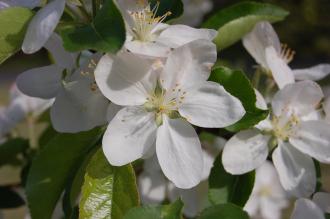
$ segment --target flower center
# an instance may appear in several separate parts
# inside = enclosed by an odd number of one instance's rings
[[[159,6],[160,2],[157,2],[155,6],[151,9],[150,3],[140,11],[136,11],[130,12],[131,17],[132,16],[134,24],[132,30],[134,39],[137,40],[141,41],[146,42],[154,41],[156,37],[154,33],[154,31],[158,24],[162,23],[162,21],[164,21],[167,16],[171,15],[171,12],[168,12],[161,16],[156,16]],[[145,4],[142,2],[138,3],[141,4]]]
[[[156,122],[159,127],[162,123],[162,117],[164,114],[171,118],[179,118],[180,116],[178,110],[179,106],[183,103],[182,102],[185,98],[186,92],[182,90],[178,84],[173,88],[169,90],[167,90],[163,89],[160,83],[158,82],[154,91],[154,92],[147,97],[146,102],[143,107],[149,112],[154,112],[155,114]]]
[[[293,112],[290,116],[284,115],[282,115],[278,117],[274,115],[273,116],[272,121],[273,129],[272,133],[275,137],[284,141],[288,141],[289,137],[292,136],[293,132],[293,127],[294,127],[299,123],[299,119]]]

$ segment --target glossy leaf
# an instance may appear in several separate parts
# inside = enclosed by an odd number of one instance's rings
[[[148,2],[151,2],[151,8],[156,7],[156,3],[157,5],[159,2],[159,5],[156,16],[162,16],[170,12],[170,15],[166,17],[165,21],[166,21],[179,17],[183,14],[184,10],[184,6],[182,0],[161,0],[163,1],[155,0],[151,0]]]
[[[175,202],[168,205],[159,205],[155,206],[149,205],[150,206],[137,207],[132,209],[125,215],[124,219],[142,219],[140,218],[147,219],[181,219],[182,217],[183,202],[179,199],[175,201]]]
[[[247,212],[246,212],[237,206],[236,206],[232,204],[219,204],[221,205],[216,205],[208,208],[203,211],[198,219],[249,219]]]
[[[0,11],[0,64],[2,63],[11,56],[20,50],[25,34],[27,26],[29,22],[33,15],[32,11],[26,8],[16,7],[11,7],[1,10]]]
[[[126,35],[124,22],[122,17],[118,9],[112,0],[105,0],[102,8],[98,12],[91,24],[80,27],[69,28],[62,31],[61,35],[62,35],[64,46],[68,51],[79,51],[87,49],[91,49],[96,50],[102,52],[106,52],[115,53],[121,48],[125,41],[125,37]]]
[[[268,110],[262,110],[256,107],[256,97],[254,89],[251,84],[249,80],[242,71],[237,70],[233,70],[224,67],[220,67],[213,70],[209,79],[210,80],[216,82],[220,84],[230,93],[241,101],[246,111],[246,113],[242,119],[236,123],[226,128],[228,130],[234,132],[245,129],[249,128],[255,125],[266,118],[268,114]]]
[[[82,189],[82,198],[79,205],[79,218],[88,219],[99,219],[104,218],[121,219],[129,209],[139,205],[139,200],[134,170],[130,164],[119,167],[115,167],[110,165],[104,155],[101,148],[92,158],[88,165],[84,183]]]
[[[4,209],[13,208],[19,207],[25,204],[24,200],[14,191],[9,187],[7,186],[0,186],[0,209]]]
[[[219,155],[215,161],[209,177],[209,194],[208,194],[210,202],[215,205],[219,204],[232,203],[242,207],[245,205],[251,194],[253,189],[255,177],[255,172],[250,172],[243,175],[232,175],[226,172],[222,164],[221,159],[221,155]]]
[[[0,166],[7,164],[14,164],[19,163],[19,158],[18,156],[25,152],[28,149],[29,145],[28,141],[24,139],[18,138],[14,138],[16,139],[11,139],[4,143],[0,145]]]
[[[245,1],[219,11],[204,23],[203,27],[210,28],[218,30],[218,34],[215,39],[218,49],[223,49],[233,44],[238,41],[246,34],[251,31],[255,24],[261,21],[277,22],[283,20],[289,13],[285,10],[276,6],[269,4]]]
[[[86,155],[94,146],[100,138],[102,133],[101,129],[97,128],[90,131],[76,134],[58,134],[50,140],[36,156],[32,163],[28,176],[26,184],[26,193],[32,218],[37,219],[41,219],[50,218],[58,200],[62,193],[72,173],[75,172],[82,160]]]

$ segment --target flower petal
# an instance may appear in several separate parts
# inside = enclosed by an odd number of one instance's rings
[[[322,79],[329,75],[330,71],[330,64],[320,64],[309,68],[303,69],[297,69],[293,70],[294,75],[296,80],[308,80],[317,81]]]
[[[192,126],[184,120],[178,119],[169,119],[165,116],[164,116],[162,125],[157,130],[156,151],[160,166],[166,177],[170,180],[179,188],[190,188],[197,185],[202,180],[203,166],[203,161],[201,145],[198,136]]]
[[[76,53],[70,53],[66,51],[62,45],[62,41],[60,36],[54,33],[53,33],[45,44],[44,47],[50,52],[54,59],[56,64],[59,66],[61,66],[63,68],[72,69],[75,67],[76,59],[78,54]]]
[[[330,124],[321,120],[316,121],[305,121],[301,122],[295,130],[295,134],[289,139],[290,143],[298,150],[316,159],[321,162],[330,163]]]
[[[151,57],[167,57],[170,51],[170,48],[162,44],[154,42],[145,42],[134,40],[136,41],[127,41],[125,44],[126,49],[135,54],[144,55],[142,56]]]
[[[314,164],[312,159],[308,156],[302,153],[296,149],[289,143],[280,142],[278,147],[274,151],[272,156],[274,165],[278,173],[281,183],[283,187],[288,193],[297,197],[307,197],[311,195],[314,191],[316,184],[316,174]]]
[[[107,99],[98,91],[93,91],[90,87],[90,82],[82,80],[80,81],[70,82],[63,87],[57,96],[54,104],[51,110],[51,117],[52,123],[55,129],[59,132],[76,133],[76,132],[85,131],[89,130],[97,126],[104,125],[107,121],[107,110],[109,103]]]
[[[165,89],[171,89],[178,85],[184,87],[189,87],[207,80],[209,77],[211,69],[215,62],[217,58],[217,54],[215,45],[209,41],[203,40],[199,40],[192,42],[173,50],[169,55],[163,71],[161,75],[161,80],[162,84]]]
[[[213,40],[217,35],[217,31],[210,29],[201,29],[193,28],[189,26],[185,25],[171,25],[163,31],[161,33],[155,42],[159,42],[167,46],[172,48],[176,48],[196,40],[206,40],[210,42],[214,41]]]
[[[123,51],[116,56],[104,55],[99,62],[95,71],[95,79],[99,88],[103,94],[106,97],[117,105],[140,105],[144,104],[149,94],[156,84],[156,74],[152,74],[151,69],[151,64],[138,56]]]
[[[218,84],[214,82],[205,82],[190,88],[192,89],[187,91],[180,107],[179,105],[179,113],[189,121],[190,123],[200,127],[215,128],[225,127],[230,125],[236,122],[241,119],[245,115],[245,111],[240,101],[235,97],[226,92],[224,88]]]
[[[138,178],[139,184],[139,189],[142,203],[145,204],[158,204],[162,202],[165,198],[166,189],[166,185],[167,183],[165,178],[161,171],[151,173],[145,172],[141,173]]]
[[[265,49],[268,47],[273,47],[278,54],[280,53],[281,49],[280,41],[279,40],[277,35],[272,26],[269,22],[258,22],[260,23],[256,24],[253,30],[243,38],[243,44],[245,48],[255,60],[260,65],[265,68],[269,68],[266,60]]]
[[[314,194],[313,198],[313,202],[318,205],[318,207],[322,209],[323,212],[330,213],[330,193],[320,192],[318,192]]]
[[[313,202],[312,201],[307,199],[301,198],[302,199],[298,199],[295,203],[295,206],[293,212],[291,216],[291,219],[325,219],[324,214],[320,208]]]
[[[292,71],[284,60],[282,59],[274,48],[275,47],[267,47],[265,51],[266,58],[266,62],[268,67],[271,72],[274,79],[279,88],[282,89],[285,85],[290,84],[295,82],[294,76]]]
[[[104,153],[108,160],[112,165],[118,166],[122,166],[142,157],[146,153],[147,153],[151,146],[153,146],[155,141],[157,127],[154,118],[154,114],[145,112],[143,108],[137,107],[125,107],[117,113],[113,120],[109,123],[108,127],[104,135],[102,144]]]
[[[232,174],[243,174],[255,169],[265,162],[268,155],[268,142],[270,137],[266,135],[262,135],[259,131],[255,129],[248,130],[242,131],[233,136],[230,140],[228,140],[224,148],[222,155],[222,162],[224,167],[226,171]]]
[[[61,82],[62,74],[63,69],[56,65],[49,65],[51,66],[46,66],[32,69],[24,72],[19,75],[16,81],[18,88],[25,94],[34,97],[38,97],[46,99],[52,98],[56,96],[61,86]]]
[[[316,109],[317,106],[323,98],[323,94],[322,90],[319,85],[312,81],[302,81],[292,84],[288,85],[281,90],[276,93],[272,101],[272,108],[275,115],[279,116],[286,110],[291,109],[295,111],[293,112],[299,115],[297,116],[302,116],[308,114]]]
[[[40,9],[30,22],[23,42],[22,49],[24,53],[30,54],[35,52],[42,48],[52,34],[56,27],[61,17],[64,10],[65,4],[65,0],[54,0],[46,5],[44,8]]]
[[[327,120],[330,124],[330,96],[328,97],[324,100],[323,107],[325,114],[326,122]]]

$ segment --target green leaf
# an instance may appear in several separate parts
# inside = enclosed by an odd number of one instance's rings
[[[203,27],[207,28],[216,29],[218,30],[218,34],[214,41],[219,49],[223,49],[233,44],[238,41],[246,34],[252,30],[255,24],[261,21],[268,21],[272,23],[283,20],[289,13],[289,12],[278,7],[270,4],[251,2],[245,1],[219,11],[219,12],[214,15],[203,24]]]
[[[102,8],[98,12],[91,24],[80,27],[69,28],[62,31],[61,36],[62,34],[63,43],[64,47],[69,51],[79,51],[87,49],[91,49],[96,50],[102,52],[107,52],[114,53],[118,51],[123,45],[125,41],[126,34],[124,21],[118,9],[112,0],[105,0]]]
[[[28,9],[24,8],[16,7],[9,7],[0,11],[0,64],[2,63],[11,56],[20,50],[24,38],[27,25],[34,13]]]
[[[175,202],[168,205],[159,205],[155,206],[149,205],[150,206],[137,207],[132,209],[125,215],[124,219],[176,219],[181,219],[182,217],[183,202],[179,199],[175,201]]]
[[[37,219],[41,219],[50,218],[56,204],[73,172],[78,168],[77,166],[86,155],[94,146],[101,137],[102,129],[96,128],[90,131],[73,134],[58,134],[50,140],[36,156],[32,163],[28,176],[26,184],[26,193],[32,218]]]
[[[150,3],[152,8],[157,7],[157,4],[159,4],[159,6],[156,15],[157,16],[161,17],[162,16],[169,12],[170,12],[170,15],[166,16],[165,22],[166,21],[168,21],[172,19],[180,17],[183,14],[184,10],[184,6],[182,0],[161,0],[163,1],[155,0],[149,0]]]
[[[203,211],[198,219],[249,219],[249,217],[247,213],[237,206],[236,206],[232,204],[219,204],[221,205],[216,205],[208,208]]]
[[[28,149],[29,145],[28,141],[24,139],[18,138],[14,139],[9,140],[0,146],[0,166],[7,164],[14,164],[19,163],[19,158],[18,156],[23,153]]]
[[[134,170],[130,164],[119,167],[115,167],[110,165],[104,155],[101,148],[92,158],[88,165],[84,183],[82,189],[82,198],[80,203],[79,218],[86,219],[99,219],[104,218],[121,219],[128,210],[139,205],[139,200]]]
[[[266,118],[268,114],[268,110],[263,110],[256,107],[256,95],[254,89],[251,84],[249,80],[242,71],[238,70],[232,70],[228,68],[224,67],[218,67],[212,71],[211,75],[209,80],[216,82],[220,84],[230,93],[241,101],[246,111],[246,113],[242,119],[236,123],[226,128],[228,130],[234,132],[249,128],[255,125]]]
[[[215,161],[209,177],[209,199],[211,203],[215,205],[219,204],[232,203],[242,207],[245,205],[252,191],[254,184],[255,176],[255,172],[250,172],[243,175],[232,175],[226,172],[222,164],[221,159],[221,153]]]
[[[330,214],[329,213],[325,213],[325,217],[326,219],[330,219]]]
[[[316,173],[317,181],[315,190],[315,194],[317,192],[320,192],[322,188],[322,175],[320,163],[317,160],[313,159],[315,169]]]
[[[25,204],[24,200],[14,191],[8,186],[0,186],[0,209],[4,209],[13,208],[19,207]]]

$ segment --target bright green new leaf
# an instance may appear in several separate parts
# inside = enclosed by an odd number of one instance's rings
[[[285,10],[276,6],[269,4],[245,1],[219,11],[203,24],[203,27],[210,28],[218,30],[218,34],[216,38],[215,37],[215,42],[219,50],[227,47],[233,44],[238,41],[246,34],[251,31],[255,24],[261,21],[277,22],[283,20],[289,13]]]
[[[77,170],[88,152],[92,149],[102,136],[102,129],[96,128],[90,131],[73,134],[58,134],[49,141],[36,156],[32,163],[28,176],[26,184],[26,191],[30,212],[33,219],[40,219],[51,218],[52,213],[56,204],[73,172]]]
[[[24,139],[19,138],[15,138],[15,139],[8,140],[8,141],[0,145],[0,166],[7,164],[12,164],[19,163],[18,155],[23,153],[28,149],[29,145],[28,141]]]
[[[232,203],[242,207],[245,205],[251,194],[253,189],[255,177],[255,172],[250,172],[243,175],[232,175],[226,172],[222,164],[221,159],[221,153],[215,161],[209,177],[209,199],[212,204],[216,205],[221,204]]]
[[[138,207],[132,209],[125,215],[124,219],[176,219],[182,219],[182,215],[183,203],[180,198],[174,202],[168,205],[163,205],[151,206],[153,205],[148,206]]]
[[[110,165],[104,155],[101,148],[92,158],[88,165],[84,183],[82,189],[82,198],[79,207],[79,219],[101,219],[105,218],[118,219],[122,219],[128,210],[139,205],[139,200],[135,175],[134,171],[131,165],[116,167]]]
[[[249,219],[249,217],[247,213],[239,207],[232,204],[219,204],[221,205],[216,205],[208,208],[203,211],[198,219]]]
[[[107,52],[114,53],[118,51],[123,45],[125,41],[126,34],[124,21],[118,9],[112,0],[105,0],[102,8],[98,12],[91,24],[80,27],[69,28],[62,31],[61,36],[62,34],[63,43],[64,47],[69,51],[79,51],[87,49],[91,49],[96,50],[102,52]]]
[[[15,7],[9,7],[11,8],[2,9],[0,12],[0,64],[2,63],[11,56],[20,50],[22,43],[24,39],[25,33],[28,23],[33,16],[33,12],[27,8]]]
[[[149,0],[151,3],[151,7],[154,8],[158,6],[156,4],[160,3],[159,4],[159,5],[156,16],[158,16],[160,17],[166,14],[168,14],[166,17],[165,21],[180,17],[183,13],[184,9],[184,6],[182,0],[161,0],[163,1],[155,0]]]
[[[254,89],[251,84],[249,80],[242,71],[237,70],[233,70],[224,67],[220,67],[213,70],[209,79],[210,80],[216,82],[220,84],[230,93],[241,101],[246,111],[246,113],[242,119],[236,123],[226,128],[228,130],[234,132],[252,127],[253,126],[266,118],[268,114],[268,110],[262,110],[256,107],[256,97]]]

